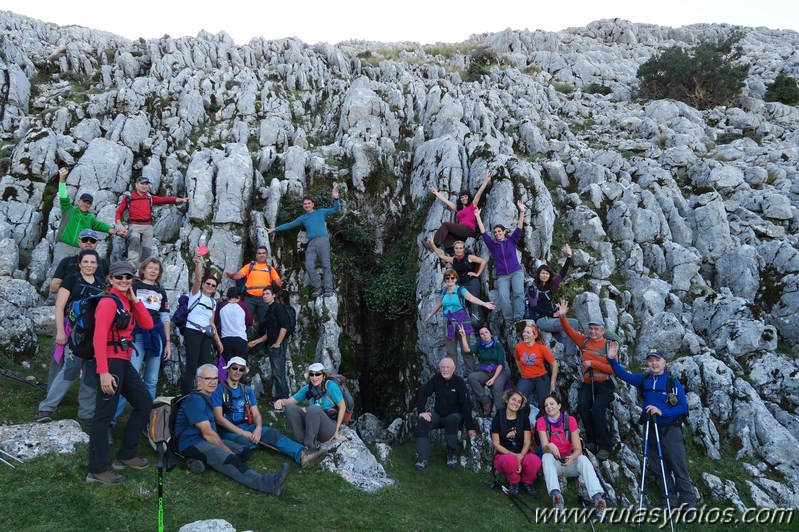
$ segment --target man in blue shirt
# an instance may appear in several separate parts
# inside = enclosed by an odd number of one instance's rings
[[[243,463],[250,455],[249,447],[233,441],[224,442],[217,433],[213,410],[209,401],[219,382],[218,371],[213,364],[204,364],[197,369],[196,390],[183,400],[177,415],[174,437],[178,438],[178,451],[189,461],[193,461],[193,465],[205,464],[236,481],[258,491],[279,496],[286,482],[289,466],[285,462],[277,474],[261,474],[251,469]],[[201,472],[205,467],[193,468],[192,471]]]
[[[612,341],[608,350],[608,359],[615,373],[620,379],[637,388],[642,392],[642,420],[646,416],[650,416],[654,422],[650,426],[647,460],[663,495],[663,504],[666,504],[661,467],[655,432],[655,425],[658,429],[669,499],[671,509],[683,505],[693,509],[698,503],[694,488],[688,473],[682,426],[683,417],[688,413],[687,398],[680,382],[667,374],[665,370],[667,361],[663,353],[655,349],[650,350],[646,358],[650,374],[634,374],[627,372],[617,360],[619,344]]]
[[[305,212],[294,220],[276,227],[267,229],[269,233],[282,231],[303,225],[306,231],[308,242],[305,255],[305,267],[311,283],[314,289],[313,296],[317,297],[321,294],[323,285],[325,295],[333,294],[332,268],[331,268],[329,236],[326,225],[326,218],[340,212],[339,193],[338,188],[334,187],[332,191],[333,207],[314,210],[314,200],[309,196],[304,196],[302,204]],[[322,283],[315,267],[317,258],[320,262],[323,270],[324,282]]]
[[[264,426],[255,395],[252,388],[239,381],[249,370],[243,357],[232,357],[225,367],[227,374],[226,380],[219,385],[211,396],[210,400],[214,415],[214,419],[219,429],[220,438],[225,441],[232,441],[255,450],[259,444],[276,450],[291,457],[305,469],[315,467],[328,451],[321,449],[314,451],[305,451],[303,446],[287,437],[278,430],[269,426]]]

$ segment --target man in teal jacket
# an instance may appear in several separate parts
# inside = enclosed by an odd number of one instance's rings
[[[333,207],[314,210],[314,200],[308,196],[303,197],[303,207],[305,214],[301,215],[292,221],[267,230],[268,233],[277,232],[304,225],[306,231],[308,242],[305,255],[305,267],[311,283],[314,289],[313,296],[318,297],[322,292],[322,285],[326,296],[333,293],[332,269],[331,268],[329,236],[326,225],[326,218],[340,212],[339,192],[335,186],[332,191]],[[315,269],[317,257],[322,265],[324,280],[323,285]]]

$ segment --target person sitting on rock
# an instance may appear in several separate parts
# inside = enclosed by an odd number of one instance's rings
[[[646,359],[650,374],[634,374],[626,371],[618,361],[619,343],[613,342],[608,350],[608,358],[615,373],[620,379],[639,389],[642,394],[642,425],[647,415],[654,421],[649,426],[647,461],[653,475],[657,480],[663,499],[663,505],[666,506],[666,492],[663,485],[664,476],[661,471],[655,432],[657,429],[659,438],[669,503],[672,509],[682,506],[695,509],[698,502],[692,482],[688,473],[682,426],[684,418],[688,412],[688,402],[682,385],[679,381],[666,373],[667,360],[665,354],[656,349],[649,350]]]
[[[475,210],[479,203],[486,188],[491,180],[491,173],[489,169],[486,173],[485,179],[472,200],[471,193],[465,189],[459,193],[457,205],[442,194],[434,186],[430,192],[448,207],[454,211],[458,222],[444,222],[432,237],[432,244],[448,250],[453,247],[455,241],[477,236],[476,227]]]
[[[470,346],[462,326],[459,330],[464,354],[464,359],[472,353],[477,355],[478,363],[476,369],[468,374],[467,380],[477,401],[481,406],[484,415],[489,415],[491,411],[491,400],[485,393],[486,386],[492,390],[494,408],[498,411],[504,408],[504,399],[505,387],[508,382],[508,373],[506,367],[506,354],[503,346],[492,334],[487,326],[481,327],[478,332],[478,341]]]
[[[597,459],[606,460],[610,457],[612,444],[607,415],[607,409],[614,395],[615,383],[611,378],[613,370],[607,358],[609,341],[604,338],[605,324],[601,318],[590,318],[587,337],[573,330],[567,319],[568,303],[562,298],[559,309],[559,320],[563,330],[577,346],[581,346],[581,371],[582,381],[578,390],[578,411],[585,430],[588,450],[596,453]]]
[[[527,324],[522,331],[523,342],[517,343],[514,350],[514,356],[520,375],[518,389],[527,399],[534,390],[536,400],[534,404],[538,410],[542,409],[542,403],[545,396],[555,392],[559,366],[557,361],[547,346],[540,341],[540,333],[534,324]],[[545,362],[551,366],[551,376],[547,371]]]
[[[509,490],[511,495],[519,496],[519,483],[521,482],[526,493],[532,497],[538,497],[532,485],[541,468],[541,460],[531,448],[533,442],[530,421],[525,409],[528,401],[520,391],[510,390],[504,396],[505,409],[499,409],[491,425],[491,431],[492,443],[495,450],[494,467],[498,473],[505,475],[510,485]]]
[[[214,391],[210,399],[219,435],[224,441],[234,441],[242,445],[249,445],[252,450],[260,445],[276,450],[292,458],[304,468],[310,468],[317,464],[328,451],[322,449],[315,451],[306,451],[303,446],[287,437],[278,430],[264,424],[253,389],[240,381],[248,371],[246,361],[238,356],[233,356],[224,368],[227,372],[227,377]]]
[[[552,499],[555,510],[562,514],[564,507],[564,502],[559,481],[559,476],[572,477],[579,476],[588,494],[594,502],[596,515],[599,520],[603,519],[606,504],[601,484],[590,460],[583,455],[578,426],[575,419],[562,411],[561,401],[554,395],[548,395],[543,402],[545,415],[536,420],[536,428],[543,453],[542,462],[547,489]]]
[[[331,440],[346,441],[346,437],[339,433],[346,411],[346,405],[343,394],[337,383],[327,379],[327,371],[322,363],[313,363],[308,368],[306,375],[306,384],[291,397],[277,400],[274,405],[277,410],[285,409],[284,414],[293,431],[296,440],[304,444],[306,451],[313,452],[320,448],[320,444]],[[308,407],[304,410],[298,405],[303,402],[308,402]]]
[[[124,229],[117,229],[100,221],[89,212],[93,203],[93,196],[88,193],[81,194],[78,200],[77,206],[73,206],[67,193],[66,180],[70,170],[64,166],[59,171],[58,197],[62,215],[57,233],[53,256],[53,264],[58,264],[65,257],[77,254],[80,250],[78,239],[82,231],[86,229],[125,237],[127,233]]]
[[[330,241],[325,219],[340,212],[339,191],[335,185],[332,190],[333,204],[332,208],[326,208],[314,210],[314,200],[309,196],[304,196],[302,203],[305,213],[290,222],[266,230],[270,233],[284,231],[301,225],[305,228],[308,241],[305,253],[305,267],[313,289],[313,297],[317,297],[322,294],[323,286],[325,295],[333,295],[333,289],[332,270],[330,256]],[[317,257],[321,263],[324,281],[322,282],[316,268]]]
[[[234,281],[246,279],[245,287],[241,296],[244,303],[247,307],[254,320],[257,319],[258,323],[257,335],[264,336],[266,329],[265,319],[268,306],[262,298],[264,289],[276,285],[283,288],[284,284],[276,268],[268,264],[269,256],[267,246],[257,246],[255,260],[245,265],[239,270],[235,272],[224,272],[224,276]],[[259,357],[266,354],[265,348],[261,347],[258,351]]]
[[[248,467],[245,463],[249,458],[251,453],[249,445],[230,440],[223,441],[217,432],[214,411],[211,405],[211,397],[218,387],[219,381],[217,368],[211,364],[204,364],[198,368],[196,378],[196,390],[183,400],[179,408],[175,424],[175,433],[178,439],[178,452],[187,459],[191,472],[199,473],[203,471],[206,465],[240,483],[257,491],[280,496],[289,473],[289,464],[283,463],[277,474],[261,474]]]
[[[170,196],[164,197],[150,194],[150,181],[148,177],[142,176],[137,178],[132,192],[127,192],[121,196],[116,212],[115,220],[118,231],[127,231],[128,244],[127,259],[135,265],[151,256],[153,249],[153,206],[180,203],[188,203],[192,200],[186,196],[182,198]],[[128,213],[128,228],[124,226],[122,219],[126,209]]]
[[[558,340],[564,347],[564,355],[567,360],[573,360],[578,353],[577,345],[564,333],[560,323],[556,302],[556,292],[560,284],[565,277],[571,264],[572,258],[572,249],[567,243],[564,248],[567,257],[558,275],[554,276],[552,268],[544,263],[536,271],[533,282],[527,289],[527,298],[525,314],[525,318],[534,320],[539,330],[545,332],[553,333]],[[578,323],[576,319],[568,319],[569,323],[574,329]]]
[[[416,436],[417,458],[415,469],[420,471],[425,469],[429,463],[431,448],[429,433],[431,429],[444,428],[447,456],[447,467],[452,468],[457,467],[459,450],[458,429],[463,422],[470,437],[474,437],[476,432],[472,415],[472,406],[465,381],[455,374],[456,366],[453,358],[445,357],[439,362],[439,372],[432,376],[419,391],[417,402],[418,419]],[[432,413],[427,410],[427,402],[432,395],[436,395]]]
[[[482,222],[480,209],[475,209],[476,220],[484,241],[494,259],[497,282],[499,305],[506,323],[514,323],[522,318],[524,314],[524,271],[517,258],[517,245],[522,235],[522,229],[524,222],[525,207],[520,199],[517,203],[519,214],[516,228],[508,237],[506,228],[501,224],[496,224],[493,229],[494,239],[489,236]]]

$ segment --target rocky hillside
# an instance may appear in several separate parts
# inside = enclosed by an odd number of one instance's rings
[[[290,350],[295,375],[313,358],[353,377],[362,407],[387,420],[405,411],[417,387],[444,353],[443,324],[424,324],[420,319],[433,305],[441,288],[442,266],[420,242],[451,215],[430,193],[431,186],[450,193],[479,186],[487,170],[496,174],[483,206],[485,222],[513,224],[518,198],[528,206],[521,257],[529,275],[541,261],[557,264],[567,241],[575,250],[575,264],[565,288],[578,318],[600,313],[624,340],[627,364],[638,365],[647,349],[655,346],[680,359],[669,364],[689,390],[691,433],[700,454],[738,458],[750,479],[703,479],[715,496],[736,504],[799,507],[799,369],[799,260],[796,235],[799,225],[799,109],[763,100],[767,85],[781,72],[799,77],[799,33],[746,28],[743,59],[751,68],[739,106],[700,111],[676,101],[635,101],[636,68],[659,50],[727,35],[733,28],[719,24],[669,28],[608,19],[558,33],[513,31],[475,36],[465,43],[430,46],[358,42],[311,46],[293,39],[236,45],[226,34],[133,41],[80,27],[60,27],[1,12],[0,153],[0,344],[5,354],[23,360],[37,349],[36,333],[51,334],[52,308],[40,306],[59,216],[53,177],[60,163],[76,164],[67,182],[71,194],[93,193],[98,217],[110,222],[118,197],[138,175],[147,175],[159,193],[191,196],[189,208],[170,206],[157,209],[157,252],[167,266],[164,284],[175,298],[189,288],[190,256],[201,242],[209,245],[208,269],[232,271],[251,259],[255,246],[265,242],[291,286],[290,301],[299,311],[299,325]],[[304,235],[290,232],[269,240],[265,229],[297,216],[301,194],[310,194],[324,207],[334,182],[342,189],[343,214],[332,222],[336,296],[311,300],[300,258]],[[625,480],[634,494],[641,438],[628,428],[637,417],[637,392],[620,385],[611,418],[620,445],[603,472],[612,480]],[[574,361],[566,360],[559,387],[575,404]],[[110,259],[124,256],[124,242],[113,237],[100,248]],[[493,329],[511,344],[515,335],[493,316]],[[474,252],[489,256],[480,242],[469,242]],[[493,290],[494,278],[485,275],[485,289]]]

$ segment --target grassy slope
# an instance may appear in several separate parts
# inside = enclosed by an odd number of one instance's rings
[[[279,498],[258,494],[212,471],[197,476],[179,468],[165,475],[165,529],[176,530],[185,523],[200,519],[223,518],[240,530],[502,530],[523,528],[525,522],[521,514],[501,492],[488,489],[492,476],[459,468],[451,472],[444,465],[443,449],[435,445],[430,468],[422,473],[414,471],[415,450],[412,444],[396,446],[386,467],[396,486],[372,495],[353,489],[337,475],[326,472],[303,471],[293,464],[285,492]],[[84,445],[74,455],[42,457],[15,469],[0,465],[0,483],[3,487],[3,503],[0,507],[0,527],[4,530],[66,531],[77,530],[154,530],[157,522],[157,469],[126,472],[127,482],[111,486],[88,485],[85,481],[87,455]],[[44,392],[3,377],[0,381],[0,423],[31,422]],[[258,451],[249,463],[257,470],[274,472],[283,460],[277,453]],[[77,386],[67,397],[57,417],[75,417]],[[32,373],[46,379],[45,359],[35,360]],[[588,530],[588,524],[560,526],[564,530]],[[576,488],[570,483],[566,501],[576,501]],[[3,366],[19,372],[26,371],[4,359]],[[141,453],[154,460],[154,454],[144,442]],[[758,527],[748,526],[746,530],[779,530],[776,526]],[[625,530],[619,525],[599,525],[599,528]],[[534,506],[549,507],[548,501],[531,501]],[[535,486],[541,493],[545,489],[540,478]],[[723,527],[693,527],[718,530]]]

